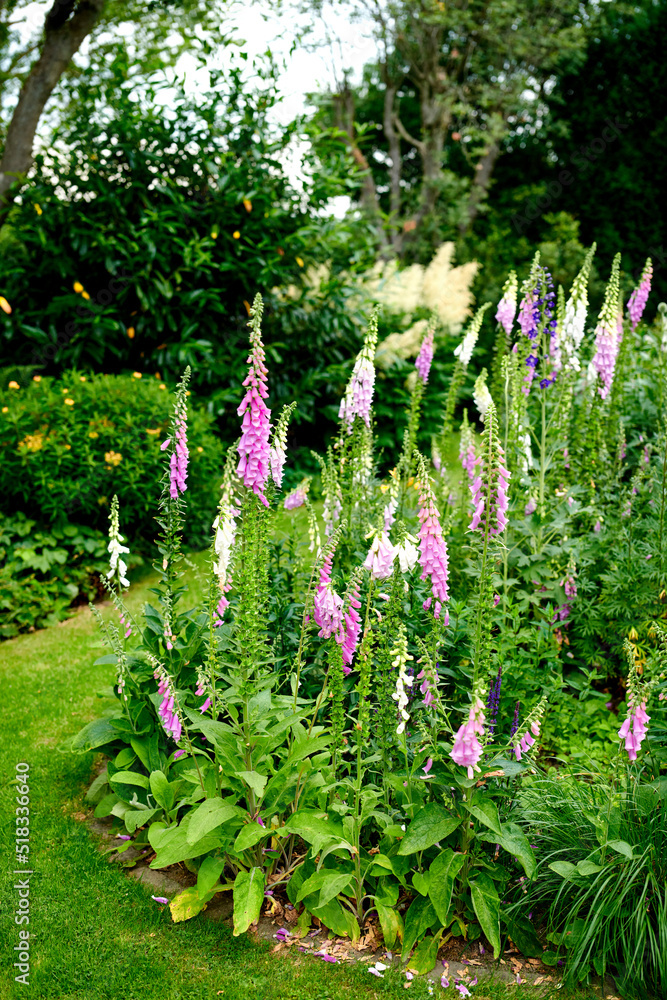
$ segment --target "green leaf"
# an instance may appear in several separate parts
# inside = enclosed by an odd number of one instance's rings
[[[112,786],[117,783],[121,784],[137,786],[147,790],[149,787],[149,781],[148,776],[138,772],[130,771],[119,771],[109,777],[109,782]]]
[[[422,939],[416,948],[408,964],[407,969],[417,975],[425,975],[433,969],[436,963],[438,949],[444,928],[442,928],[433,936],[428,936]]]
[[[302,839],[311,844],[315,854],[319,853],[323,846],[333,841],[339,841],[344,846],[350,846],[344,838],[342,825],[321,812],[310,810],[300,810],[288,820],[284,827],[288,832],[298,834]]]
[[[186,921],[197,915],[206,905],[207,900],[200,897],[196,886],[192,886],[184,890],[175,896],[172,900],[169,907],[171,912],[173,922],[177,923]]]
[[[464,806],[470,814],[500,837],[502,834],[502,829],[499,818],[497,808],[494,802],[488,799],[484,799],[477,802],[468,804],[464,802]]]
[[[241,770],[236,772],[236,775],[242,779],[252,790],[260,800],[262,797],[269,777],[260,774],[256,771]]]
[[[461,818],[450,813],[442,806],[437,803],[428,803],[417,814],[408,827],[405,836],[399,845],[398,855],[406,855],[427,849],[446,837],[461,824]]]
[[[456,877],[464,862],[464,855],[448,848],[436,857],[429,868],[429,896],[439,920],[446,927],[450,908],[453,890]]]
[[[473,908],[484,933],[487,939],[492,946],[495,960],[500,956],[500,926],[499,922],[500,904],[495,886],[491,878],[484,873],[479,873],[476,877],[475,881],[470,883]]]
[[[546,965],[551,967],[556,966],[559,960],[560,956],[558,952],[550,950],[547,950],[542,952],[540,956],[534,956],[536,957],[540,957],[542,962]]]
[[[212,889],[217,882],[224,868],[224,858],[206,857],[202,863],[199,869],[197,877],[197,890],[200,898],[205,897]]]
[[[125,813],[123,818],[127,831],[131,834],[135,833],[138,828],[146,825],[160,810],[154,809],[139,809],[137,810],[129,810]]]
[[[521,953],[527,958],[539,958],[542,954],[542,947],[537,937],[533,924],[525,916],[510,916],[503,912],[502,919],[512,940]]]
[[[607,846],[611,847],[616,852],[630,859],[633,859],[633,849],[630,844],[622,840],[611,840],[607,842]]]
[[[168,812],[173,808],[175,796],[173,788],[161,770],[156,770],[151,773],[150,778],[150,786],[151,792],[157,803]]]
[[[256,867],[248,871],[240,871],[236,877],[233,890],[233,921],[234,925],[233,936],[238,936],[246,932],[249,926],[256,921],[259,917],[264,896],[264,873],[262,869]]]
[[[534,853],[524,832],[516,823],[505,823],[502,829],[502,833],[498,841],[504,849],[517,858],[529,878],[534,878],[537,870],[537,865]]]
[[[113,792],[106,795],[98,804],[95,809],[94,814],[95,818],[104,818],[110,815],[113,808],[119,801],[118,796]]]
[[[556,861],[547,865],[550,869],[564,878],[571,881],[573,875],[576,875],[577,869],[575,865],[569,862],[563,861]]]
[[[185,831],[181,826],[162,831],[155,858],[149,866],[153,869],[163,868],[176,863],[206,854],[221,846],[221,838],[212,832],[192,844],[187,840]]]
[[[323,907],[332,899],[336,897],[347,888],[353,877],[352,872],[338,872],[327,869],[322,869],[305,880],[299,889],[297,896],[297,902],[301,902],[305,897],[319,891],[319,895],[316,907]]]
[[[337,935],[350,937],[353,943],[359,939],[359,926],[354,916],[335,899],[331,899],[325,906],[308,907],[311,913],[319,918],[326,927]]]
[[[430,900],[419,895],[412,902],[405,916],[405,922],[402,953],[402,962],[406,961],[417,940],[422,937],[437,919],[435,911]]]
[[[271,835],[273,831],[268,830],[255,822],[250,822],[242,827],[237,836],[234,845],[234,852],[241,853],[245,850],[254,846],[261,841]]]
[[[414,887],[421,896],[429,896],[429,881],[428,874],[426,875],[417,872],[412,875],[412,883]]]
[[[112,724],[112,720],[105,718],[96,720],[88,724],[78,733],[72,739],[70,745],[72,752],[83,753],[118,739],[118,731]]]
[[[187,833],[188,843],[194,843],[207,834],[231,818],[238,815],[240,811],[231,797],[225,800],[216,798],[204,800],[191,815]]]
[[[579,873],[585,876],[595,874],[601,871],[602,867],[589,860],[582,860],[577,863],[577,869]]]
[[[392,950],[397,940],[403,938],[403,921],[401,916],[396,909],[379,902],[376,897],[375,902],[376,908],[382,931],[385,947],[390,950]]]

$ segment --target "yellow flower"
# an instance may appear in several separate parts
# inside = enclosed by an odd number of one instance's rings
[[[69,444],[65,444],[64,446],[66,450],[71,450],[71,447],[73,447]]]
[[[35,203],[34,208],[39,217],[43,214],[43,211],[41,207],[38,203]]]
[[[86,380],[87,380],[85,376],[80,376],[80,381],[82,382],[86,382]]]
[[[197,452],[202,453],[203,451],[203,447],[199,446],[197,446]]]
[[[135,335],[135,330],[133,327],[129,327],[126,332],[129,339],[133,339]]]
[[[106,496],[102,496],[98,498],[98,504],[102,506],[106,504],[107,502],[107,498]]]
[[[159,380],[161,380],[161,376],[159,372],[156,372],[155,374],[155,378]]]
[[[250,213],[252,210],[252,203],[250,199],[243,199],[243,204],[247,212]]]
[[[295,258],[299,267],[302,268],[304,267],[304,262],[302,258],[298,256]]]
[[[7,315],[11,314],[12,308],[4,296],[0,296],[0,307]]]
[[[218,236],[218,231],[216,230],[212,230],[210,234],[211,238],[215,240]]]
[[[122,454],[114,452],[112,449],[111,451],[107,452],[104,457],[106,462],[110,465],[117,466],[121,462],[123,457]]]
[[[34,375],[32,380],[38,383],[41,382],[42,378],[42,376],[38,375]]]
[[[159,389],[162,390],[166,390],[167,386],[163,383],[159,385]]]
[[[13,389],[18,389],[20,388],[19,384],[15,380],[11,380],[8,384],[8,388]]]
[[[88,300],[90,300],[90,296],[88,292],[84,291],[81,294],[83,299]]]
[[[64,400],[65,405],[72,406],[74,405],[74,401],[72,398],[68,397]]]
[[[27,451],[36,452],[42,449],[43,443],[43,433],[38,433],[34,435],[27,435],[19,444],[19,448],[24,447]]]
[[[232,233],[234,239],[239,239],[241,235],[240,231],[237,230]]]
[[[91,430],[88,435],[90,439],[95,439],[99,437],[99,433],[97,431]]]
[[[146,428],[146,433],[150,435],[158,435],[160,432],[160,428]]]
[[[133,371],[133,377],[139,379],[143,378],[142,377],[142,373],[140,372],[135,371],[134,373]]]
[[[3,406],[5,407],[2,407],[2,413],[7,413],[9,409],[7,406]]]
[[[73,285],[73,290],[78,294],[82,293],[84,291],[84,287],[79,281],[75,281]]]

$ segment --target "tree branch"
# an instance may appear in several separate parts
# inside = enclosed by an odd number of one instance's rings
[[[0,167],[0,227],[4,222],[12,203],[17,183],[28,173],[33,161],[33,144],[39,121],[49,98],[73,57],[97,23],[105,6],[105,0],[56,0],[45,19],[45,36],[39,57],[24,82],[8,130]]]
[[[392,115],[392,122],[398,132],[403,139],[415,147],[423,157],[425,150],[425,143],[412,137],[406,130],[397,114]]]

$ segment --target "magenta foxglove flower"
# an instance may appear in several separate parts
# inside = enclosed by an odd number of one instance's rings
[[[427,383],[434,354],[434,329],[430,325],[421,345],[420,351],[415,363],[416,368],[423,383]]]
[[[633,291],[628,302],[627,307],[631,322],[631,331],[635,330],[642,316],[648,297],[651,288],[652,268],[652,263],[650,257],[646,262],[638,285]]]
[[[359,584],[355,582],[350,589],[348,599],[348,605],[344,612],[343,618],[345,627],[344,638],[342,644],[342,655],[345,666],[351,665],[356,651],[361,625],[361,619],[358,610],[361,606]]]
[[[364,564],[364,568],[369,571],[373,579],[387,579],[392,573],[393,562],[396,555],[396,547],[390,542],[387,532],[383,532],[375,535]]]
[[[163,695],[163,700],[158,709],[158,715],[166,732],[178,743],[180,739],[182,730],[182,724],[179,717],[178,708],[175,704],[175,697],[170,679],[164,670],[157,668],[153,675],[158,682],[158,693]]]
[[[325,558],[320,573],[319,585],[314,598],[314,619],[320,627],[319,637],[328,638],[333,635],[340,644],[344,643],[345,635],[343,621],[343,599],[334,591],[331,579],[331,574],[335,549],[331,548]]]
[[[513,749],[517,761],[522,760],[522,754],[527,752],[535,744],[535,738],[539,736],[540,732],[540,720],[539,716],[532,720],[520,737],[513,742]]]
[[[439,618],[443,603],[448,602],[448,553],[430,481],[424,470],[420,470],[420,477],[418,483],[420,492],[418,518],[420,522],[419,536],[420,550],[419,562],[422,568],[421,580],[430,578],[432,594],[424,603],[424,609],[428,611],[434,598],[434,618]]]
[[[170,456],[170,497],[175,498],[186,490],[187,469],[189,454],[187,446],[187,414],[184,402],[179,408],[176,416],[175,429],[176,440],[175,447]]]
[[[468,422],[467,410],[464,410],[464,415],[461,430],[459,458],[471,482],[475,477],[475,472],[476,456],[475,449],[474,434]]]
[[[241,438],[237,448],[240,458],[237,470],[246,487],[253,490],[265,506],[269,506],[264,493],[270,470],[270,412],[264,401],[268,394],[264,347],[262,343],[260,325],[263,308],[260,295],[255,298],[251,312],[250,333],[251,351],[248,358],[249,372],[243,384],[248,390],[237,411],[238,415],[243,417]]]
[[[433,760],[432,758],[428,758],[425,764],[422,768],[423,772],[427,776],[431,769],[433,764]]]
[[[479,763],[483,749],[477,737],[484,735],[484,704],[480,697],[475,697],[471,706],[467,722],[460,727],[455,736],[454,745],[450,755],[456,764],[467,768],[468,778],[472,779],[475,771],[480,772]]]
[[[507,491],[510,475],[509,471],[505,468],[505,456],[501,445],[496,440],[497,465],[491,469],[484,469],[484,460],[481,455],[475,460],[480,469],[470,487],[475,510],[468,530],[486,529],[486,515],[487,509],[489,520],[488,531],[490,536],[501,534],[507,525],[508,496]]]
[[[496,321],[502,326],[508,336],[510,336],[516,312],[518,286],[516,273],[512,270],[503,287],[503,295],[498,305],[495,317]]]

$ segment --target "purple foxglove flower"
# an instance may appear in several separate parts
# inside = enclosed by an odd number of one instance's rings
[[[423,771],[426,776],[430,771],[432,767],[433,763],[433,759],[432,758],[428,758],[425,764],[422,768]]]
[[[352,374],[339,408],[339,417],[348,434],[351,434],[356,416],[360,418],[369,429],[370,427],[370,417],[375,379],[375,369],[373,361],[377,342],[377,316],[375,313],[371,318],[363,347],[356,359]]]
[[[170,495],[173,499],[186,490],[187,469],[189,454],[187,446],[187,413],[184,404],[176,415],[175,427],[176,439],[175,447],[170,456]]]
[[[471,706],[467,722],[460,727],[455,736],[453,749],[449,754],[457,764],[467,768],[467,774],[469,778],[473,778],[474,771],[480,772],[478,764],[482,754],[482,747],[477,736],[483,735],[485,718],[483,702],[479,697],[475,697]]]
[[[207,711],[210,706],[212,702],[210,697],[207,697],[207,698],[200,708],[199,710],[201,714],[203,714]]]
[[[158,903],[162,905],[167,905],[169,902],[168,898],[164,897],[156,896],[152,895],[151,898]]]
[[[471,481],[474,480],[476,459],[474,436],[473,431],[469,424],[467,410],[464,410],[463,421],[461,427],[459,458]]]
[[[625,740],[625,748],[631,761],[637,760],[637,753],[646,734],[648,723],[650,719],[646,712],[646,704],[644,700],[635,706],[634,700],[630,699],[629,713],[618,732],[619,738]]]
[[[423,383],[427,384],[434,353],[434,327],[430,325],[422,342],[419,354],[416,360],[415,364],[420,377]]]
[[[430,578],[432,595],[424,603],[424,609],[428,611],[434,598],[434,618],[439,618],[443,603],[449,601],[448,586],[448,554],[446,542],[443,533],[430,479],[422,466],[418,476],[419,498],[418,518],[420,522],[419,536],[420,550],[419,562],[422,568],[421,580]]]
[[[260,326],[263,309],[261,297],[257,294],[251,312],[250,333],[251,352],[248,358],[249,372],[243,384],[248,390],[237,411],[238,415],[243,417],[241,438],[237,448],[240,458],[237,473],[243,480],[245,486],[253,491],[266,506],[269,506],[264,493],[270,470],[270,412],[264,401],[268,394],[264,347],[262,343]]]
[[[301,482],[298,487],[286,496],[284,502],[284,509],[291,510],[301,507],[304,503],[309,490],[310,480],[306,479]]]
[[[652,268],[652,263],[650,257],[646,262],[638,285],[633,291],[628,302],[627,307],[631,322],[631,330],[634,332],[642,316],[648,297],[651,288]]]
[[[173,758],[175,760],[184,755],[187,752],[183,749],[179,749],[174,753]]]

